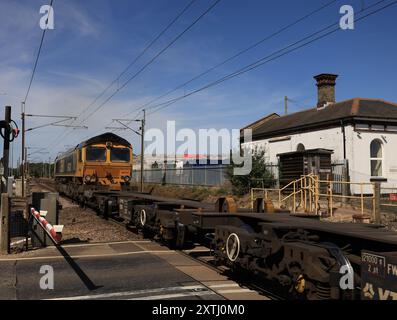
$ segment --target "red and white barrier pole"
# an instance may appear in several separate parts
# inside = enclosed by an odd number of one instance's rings
[[[62,236],[63,225],[56,225],[52,226],[42,215],[41,213],[37,211],[33,208],[31,208],[31,213],[36,219],[39,222],[43,229],[47,231],[47,234],[49,234],[54,242],[58,244],[61,240]]]

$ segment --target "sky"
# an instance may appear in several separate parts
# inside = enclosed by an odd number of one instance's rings
[[[196,0],[185,12],[105,94],[93,104],[94,100],[192,0],[54,0],[54,29],[47,29],[36,72],[26,104],[26,114],[77,116],[83,114],[72,124],[89,127],[72,130],[56,126],[50,126],[26,132],[30,161],[46,160],[90,137],[107,131],[104,126],[119,126],[111,120],[117,118],[141,118],[143,105],[183,83],[325,4],[331,0],[306,0],[302,1],[282,0],[222,0],[138,75],[101,107],[102,102],[149,61],[213,4],[216,0]],[[177,129],[188,128],[195,130],[213,128],[238,129],[272,112],[282,114],[284,110],[284,96],[290,97],[289,113],[312,107],[316,104],[317,93],[313,76],[320,73],[335,73],[339,75],[336,87],[336,101],[357,97],[377,98],[397,102],[396,80],[397,24],[397,4],[355,24],[354,30],[341,30],[298,50],[285,55],[251,71],[190,96],[152,114],[149,107],[145,129],[164,129],[168,120],[175,121]],[[21,102],[25,97],[42,33],[39,24],[41,16],[39,8],[49,2],[42,0],[0,0],[0,106],[12,105],[12,117],[20,125]],[[322,28],[338,21],[342,16],[339,11],[342,5],[352,5],[356,14],[380,0],[340,0],[242,55],[156,102],[162,102],[190,92],[276,51]],[[138,154],[140,147],[139,136],[128,129],[116,133],[131,141]],[[11,157],[15,166],[21,150],[21,135],[11,145]],[[26,127],[30,128],[51,122],[47,118],[27,117]],[[139,125],[135,122],[130,126],[139,130]],[[381,5],[394,1],[386,0]]]

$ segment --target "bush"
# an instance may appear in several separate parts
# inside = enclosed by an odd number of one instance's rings
[[[251,188],[255,188],[270,187],[274,184],[274,178],[271,172],[267,168],[264,158],[264,151],[254,152],[252,156],[252,169],[248,175],[234,175],[233,170],[236,167],[242,167],[242,165],[231,164],[226,170],[226,174],[233,187],[233,192],[239,195],[243,195],[249,192]]]

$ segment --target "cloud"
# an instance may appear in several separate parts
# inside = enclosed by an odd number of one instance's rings
[[[100,22],[91,14],[87,12],[86,8],[79,3],[75,1],[71,2],[60,2],[54,6],[55,16],[59,14],[59,18],[55,20],[60,22],[56,23],[55,28],[60,28],[62,32],[68,31],[73,32],[83,37],[94,37],[96,38],[100,36],[102,27]]]

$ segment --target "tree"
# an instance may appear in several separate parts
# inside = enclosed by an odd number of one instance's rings
[[[271,187],[274,183],[274,178],[273,174],[269,171],[266,165],[264,155],[264,151],[254,151],[252,155],[252,169],[248,175],[234,175],[234,168],[243,166],[234,164],[229,165],[226,171],[226,175],[233,187],[233,192],[239,195],[245,194],[249,192],[251,188],[262,188]]]

